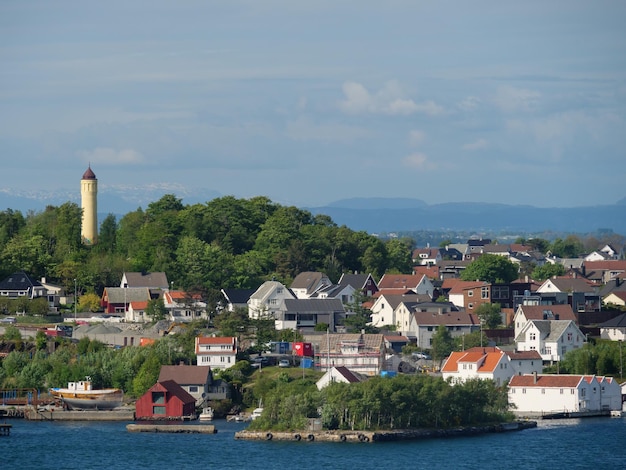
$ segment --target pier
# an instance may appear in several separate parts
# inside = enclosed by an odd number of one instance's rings
[[[217,431],[214,425],[195,425],[173,424],[128,424],[126,427],[128,432],[141,432],[164,433],[182,433],[205,434],[215,434]]]

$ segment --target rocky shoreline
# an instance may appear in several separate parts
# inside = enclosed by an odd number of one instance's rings
[[[404,430],[374,431],[314,431],[292,432],[254,431],[245,430],[235,433],[235,439],[252,440],[307,442],[355,442],[367,443],[406,440],[414,440],[453,437],[468,436],[492,433],[518,431],[537,427],[537,421],[524,420],[491,425],[444,429],[426,429]]]

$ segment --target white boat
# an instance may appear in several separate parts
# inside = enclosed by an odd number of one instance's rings
[[[54,397],[61,400],[69,409],[76,410],[108,410],[116,408],[122,405],[123,401],[123,391],[117,388],[99,389],[93,389],[91,381],[86,380],[77,382],[69,382],[67,388],[53,388],[49,389],[50,394]]]
[[[214,415],[213,411],[211,407],[209,407],[203,409],[202,413],[198,416],[198,420],[201,421],[212,421]]]
[[[255,420],[256,418],[260,417],[263,411],[263,408],[261,407],[259,408],[254,409],[250,416],[251,420]]]

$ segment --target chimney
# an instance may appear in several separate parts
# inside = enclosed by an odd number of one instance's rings
[[[537,382],[537,373],[535,370],[533,373],[533,384],[536,384]]]

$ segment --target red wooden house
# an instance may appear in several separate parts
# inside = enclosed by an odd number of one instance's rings
[[[138,399],[136,403],[135,420],[180,420],[191,417],[195,417],[195,412],[196,400],[178,384],[172,380],[167,380],[157,383]]]

